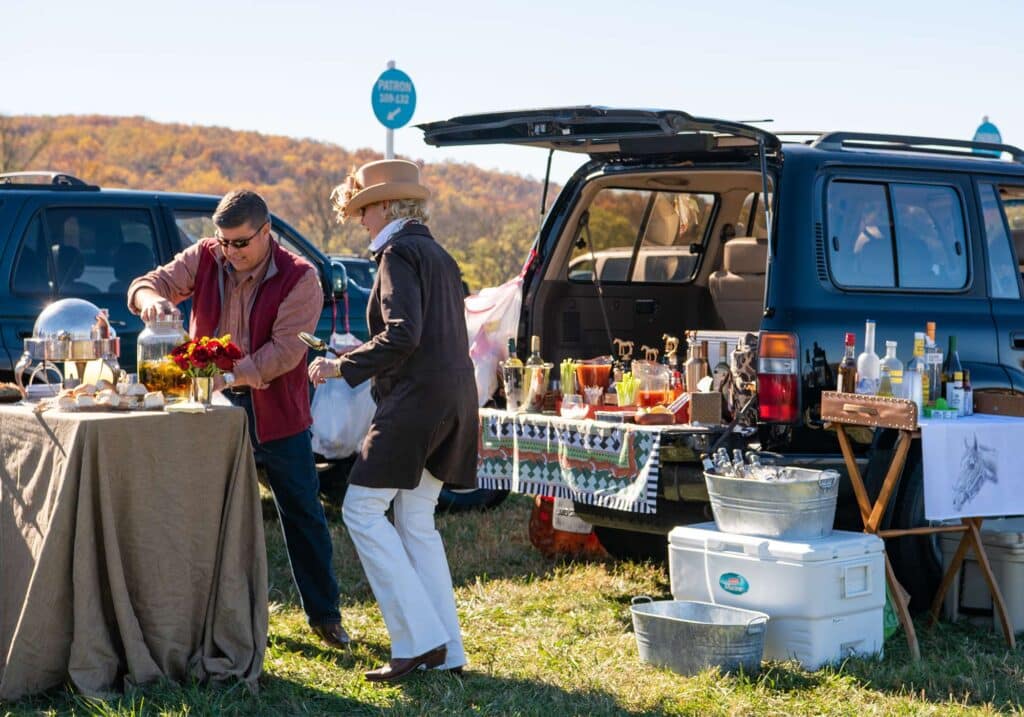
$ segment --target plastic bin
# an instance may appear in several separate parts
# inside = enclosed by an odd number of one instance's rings
[[[883,644],[883,612],[885,601],[885,583],[883,541],[875,535],[834,530],[829,537],[807,541],[785,541],[718,532],[713,522],[674,528],[669,535],[669,564],[672,594],[675,599],[706,602],[764,612],[770,616],[765,641],[764,659],[796,659],[808,670],[855,655],[866,656],[882,653]]]
[[[1015,633],[1024,631],[1024,517],[985,519],[981,531],[982,540],[995,578],[1007,608],[1008,618]],[[946,596],[943,608],[943,617],[952,621],[965,617],[974,622],[992,624],[998,633],[1002,634],[1001,624],[994,612],[991,594],[979,567],[973,550],[969,550],[963,565]],[[962,534],[958,533],[941,533],[940,540],[944,569],[950,564]]]

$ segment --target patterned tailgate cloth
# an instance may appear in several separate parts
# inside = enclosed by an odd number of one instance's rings
[[[619,510],[655,514],[659,466],[661,428],[570,419],[536,414],[511,414],[504,411],[481,408],[480,413],[480,440],[478,452],[478,479],[480,487],[509,490],[513,492],[571,499],[583,503]]]

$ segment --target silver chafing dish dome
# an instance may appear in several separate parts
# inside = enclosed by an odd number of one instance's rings
[[[42,361],[88,361],[96,359],[110,360],[119,357],[120,341],[111,325],[106,311],[85,300],[74,298],[69,298],[56,301],[45,308],[36,320],[32,338],[24,339],[24,353],[32,359]]]

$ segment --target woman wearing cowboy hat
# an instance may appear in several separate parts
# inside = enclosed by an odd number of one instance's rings
[[[420,184],[418,165],[404,160],[384,160],[365,164],[332,192],[332,200],[342,222],[357,216],[371,237],[370,249],[379,267],[366,311],[371,340],[338,359],[316,358],[308,371],[314,385],[339,375],[353,387],[370,378],[378,407],[349,477],[349,485],[343,505],[343,517],[383,615],[392,642],[390,664],[364,674],[370,681],[394,681],[425,667],[460,671],[466,661],[444,546],[434,524],[434,511],[442,483],[464,488],[476,487],[477,398],[464,317],[463,288],[457,262],[433,239],[425,224],[428,189]],[[384,515],[393,501],[394,525]]]

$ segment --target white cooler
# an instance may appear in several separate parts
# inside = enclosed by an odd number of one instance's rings
[[[676,600],[695,600],[760,611],[770,615],[765,642],[764,659],[796,659],[808,671],[853,655],[880,655],[883,647],[883,613],[885,598],[884,543],[878,536],[836,530],[826,538],[796,542],[718,532],[714,522],[674,528],[669,535],[671,593]]]
[[[1008,617],[1015,633],[1024,630],[1024,518],[985,519],[981,531],[982,542],[1007,609]],[[945,599],[943,615],[951,621],[965,616],[979,622],[992,623],[998,633],[1002,634],[1001,624],[994,612],[990,591],[980,570],[973,550],[969,550],[964,563]],[[962,534],[958,533],[942,533],[940,539],[944,569],[950,564]]]

